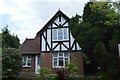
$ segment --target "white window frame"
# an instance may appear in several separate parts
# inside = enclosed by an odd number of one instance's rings
[[[58,33],[57,29],[53,29],[52,32],[53,30],[52,34],[52,38],[54,41],[58,39],[56,39],[58,36],[56,33],[57,33]],[[57,32],[55,33],[54,30],[55,31]],[[55,35],[56,36],[54,36],[54,35]],[[55,40],[54,38],[55,37]]]
[[[25,65],[22,64],[22,68],[23,67],[31,67],[31,65],[29,66],[28,65],[28,61],[30,61],[28,60],[32,61],[31,56],[27,56],[23,56],[22,59],[22,63],[24,63],[24,57],[26,58]],[[30,59],[28,58],[29,57],[30,57]],[[32,64],[32,62],[30,63]]]
[[[68,28],[64,28],[59,28],[62,29],[62,37],[64,37],[60,40],[57,38],[59,37],[58,34],[59,29],[53,29],[52,31],[56,30],[57,34],[56,32],[57,39],[54,39],[54,33],[55,35],[54,31],[52,34],[53,38],[52,37],[53,41],[57,41],[68,40],[69,39],[69,35]],[[67,38],[65,40],[64,35],[65,37],[64,33],[64,30],[66,29],[67,31]]]
[[[63,53],[62,52],[63,56],[60,56],[58,55],[62,53],[60,51],[60,53],[56,53],[58,56],[56,57],[54,57],[54,53],[53,52],[52,58],[52,62],[53,68],[65,68],[65,58],[68,58],[68,63],[70,63],[70,54],[69,52],[67,57],[65,57],[65,53]],[[59,66],[59,58],[63,58],[63,66]],[[54,66],[54,58],[58,58],[57,59],[57,66]]]

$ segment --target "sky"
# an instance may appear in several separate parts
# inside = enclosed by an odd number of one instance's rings
[[[0,0],[0,29],[4,28],[4,27],[8,25],[9,26],[8,28],[10,31],[10,33],[18,36],[20,40],[21,45],[22,44],[26,38],[33,38],[35,37],[37,32],[41,29],[42,29],[45,24],[50,20],[59,9],[64,13],[70,18],[73,16],[75,16],[77,14],[82,15],[85,3],[86,3],[90,0]],[[0,31],[1,33],[1,30]]]

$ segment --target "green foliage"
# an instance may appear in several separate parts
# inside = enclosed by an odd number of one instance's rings
[[[48,75],[48,73],[50,70],[48,68],[42,67],[39,71],[40,76],[39,77],[40,80],[42,79],[43,80],[65,80],[65,76],[68,76],[68,78],[74,78],[76,74],[79,69],[78,70],[78,65],[73,63],[67,63],[65,67],[66,68],[60,69],[56,69],[56,71],[57,75]]]
[[[19,48],[19,44],[20,46],[19,41],[20,41],[18,37],[10,34],[10,30],[9,32],[8,27],[9,26],[5,27],[2,29],[2,34],[1,33],[0,35],[2,35],[2,46],[4,48],[10,48],[8,47],[15,48]]]
[[[69,79],[70,78],[74,78],[76,74],[79,69],[77,64],[71,63],[70,63],[66,64],[66,66]]]
[[[56,75],[48,75],[48,73],[50,70],[50,69],[43,67],[41,69],[40,67],[39,73],[39,77],[35,79],[38,80],[55,80],[56,79]]]
[[[116,2],[114,2],[113,5],[116,9],[120,10],[120,1]]]
[[[94,50],[94,57],[98,57],[94,59],[96,59],[96,61],[98,61],[99,66],[105,70],[107,70],[107,65],[109,65],[105,63],[109,63],[108,62],[111,57],[109,53],[107,51],[104,44],[100,41],[101,42],[96,43]]]
[[[89,57],[85,54],[81,55],[83,56],[83,62],[86,63],[90,63],[90,61]]]
[[[66,80],[67,78],[70,79],[75,78],[75,74],[76,76],[78,69],[79,71],[78,66],[78,65],[74,63],[66,63],[66,64],[65,68],[57,69],[56,68],[57,77],[56,75],[56,80]]]
[[[1,32],[0,36],[2,36],[2,40],[0,42],[2,41],[2,46],[1,44],[2,48],[2,75],[3,79],[6,78],[10,79],[8,78],[14,78],[19,76],[20,71],[22,63],[22,59],[19,49],[18,51],[19,44],[19,40],[17,36],[11,35],[9,30],[8,29],[8,25],[6,28],[5,26],[2,30],[2,34]]]
[[[97,77],[101,79],[102,80],[107,80],[108,79],[108,75],[103,72],[99,72],[97,75]]]
[[[48,75],[48,80],[56,80],[57,75]]]
[[[47,77],[47,75],[50,70],[48,68],[42,67],[42,69],[41,67],[39,71],[40,77],[41,79],[45,80]]]
[[[97,61],[98,66],[100,66],[102,71],[106,74],[107,74],[112,78],[116,78],[117,76],[118,70],[116,58],[116,44],[119,43],[120,39],[120,34],[119,19],[119,15],[115,10],[112,3],[104,2],[89,2],[85,5],[82,18],[82,22],[81,20],[81,16],[77,15],[71,19],[69,23],[71,32],[72,32],[73,37],[77,40],[83,51],[83,53],[84,53],[89,57],[90,61],[95,60],[96,63]]]
[[[2,74],[3,78],[14,78],[19,76],[20,70],[22,64],[21,60],[22,62],[21,58],[22,58],[19,51],[17,49],[13,49],[9,48],[10,49],[7,48],[5,49],[3,49],[2,60],[2,65],[3,63],[2,68]]]

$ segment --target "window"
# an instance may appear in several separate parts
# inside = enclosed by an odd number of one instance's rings
[[[22,60],[23,64],[23,67],[31,67],[31,56],[23,56]]]
[[[58,40],[63,40],[63,33],[62,29],[58,29]]]
[[[68,34],[67,29],[64,29],[64,39],[67,39],[68,38]]]
[[[70,62],[70,58],[69,53],[53,53],[53,68],[61,68],[65,67],[65,64]]]
[[[53,40],[57,40],[57,37],[56,32],[57,34],[57,29],[53,29]]]
[[[40,65],[40,56],[37,56],[37,65]]]
[[[59,40],[57,41],[62,40],[68,40],[68,29],[66,28],[62,28],[58,29],[53,29],[53,34],[52,32],[53,38],[54,41]]]

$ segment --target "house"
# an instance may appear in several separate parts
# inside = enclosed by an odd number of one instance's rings
[[[38,71],[41,67],[45,67],[49,69],[51,69],[49,73],[50,74],[56,74],[56,70],[59,69],[63,68],[65,67],[65,63],[77,63],[79,67],[79,69],[77,73],[79,75],[84,75],[83,62],[82,55],[82,51],[80,47],[76,41],[71,34],[71,32],[69,28],[68,21],[70,20],[63,12],[59,10],[47,23],[36,35],[37,36],[33,39],[26,39],[23,43],[20,48],[23,58],[22,62],[23,62],[22,68],[21,71],[21,76],[33,76],[37,74],[39,74]]]

